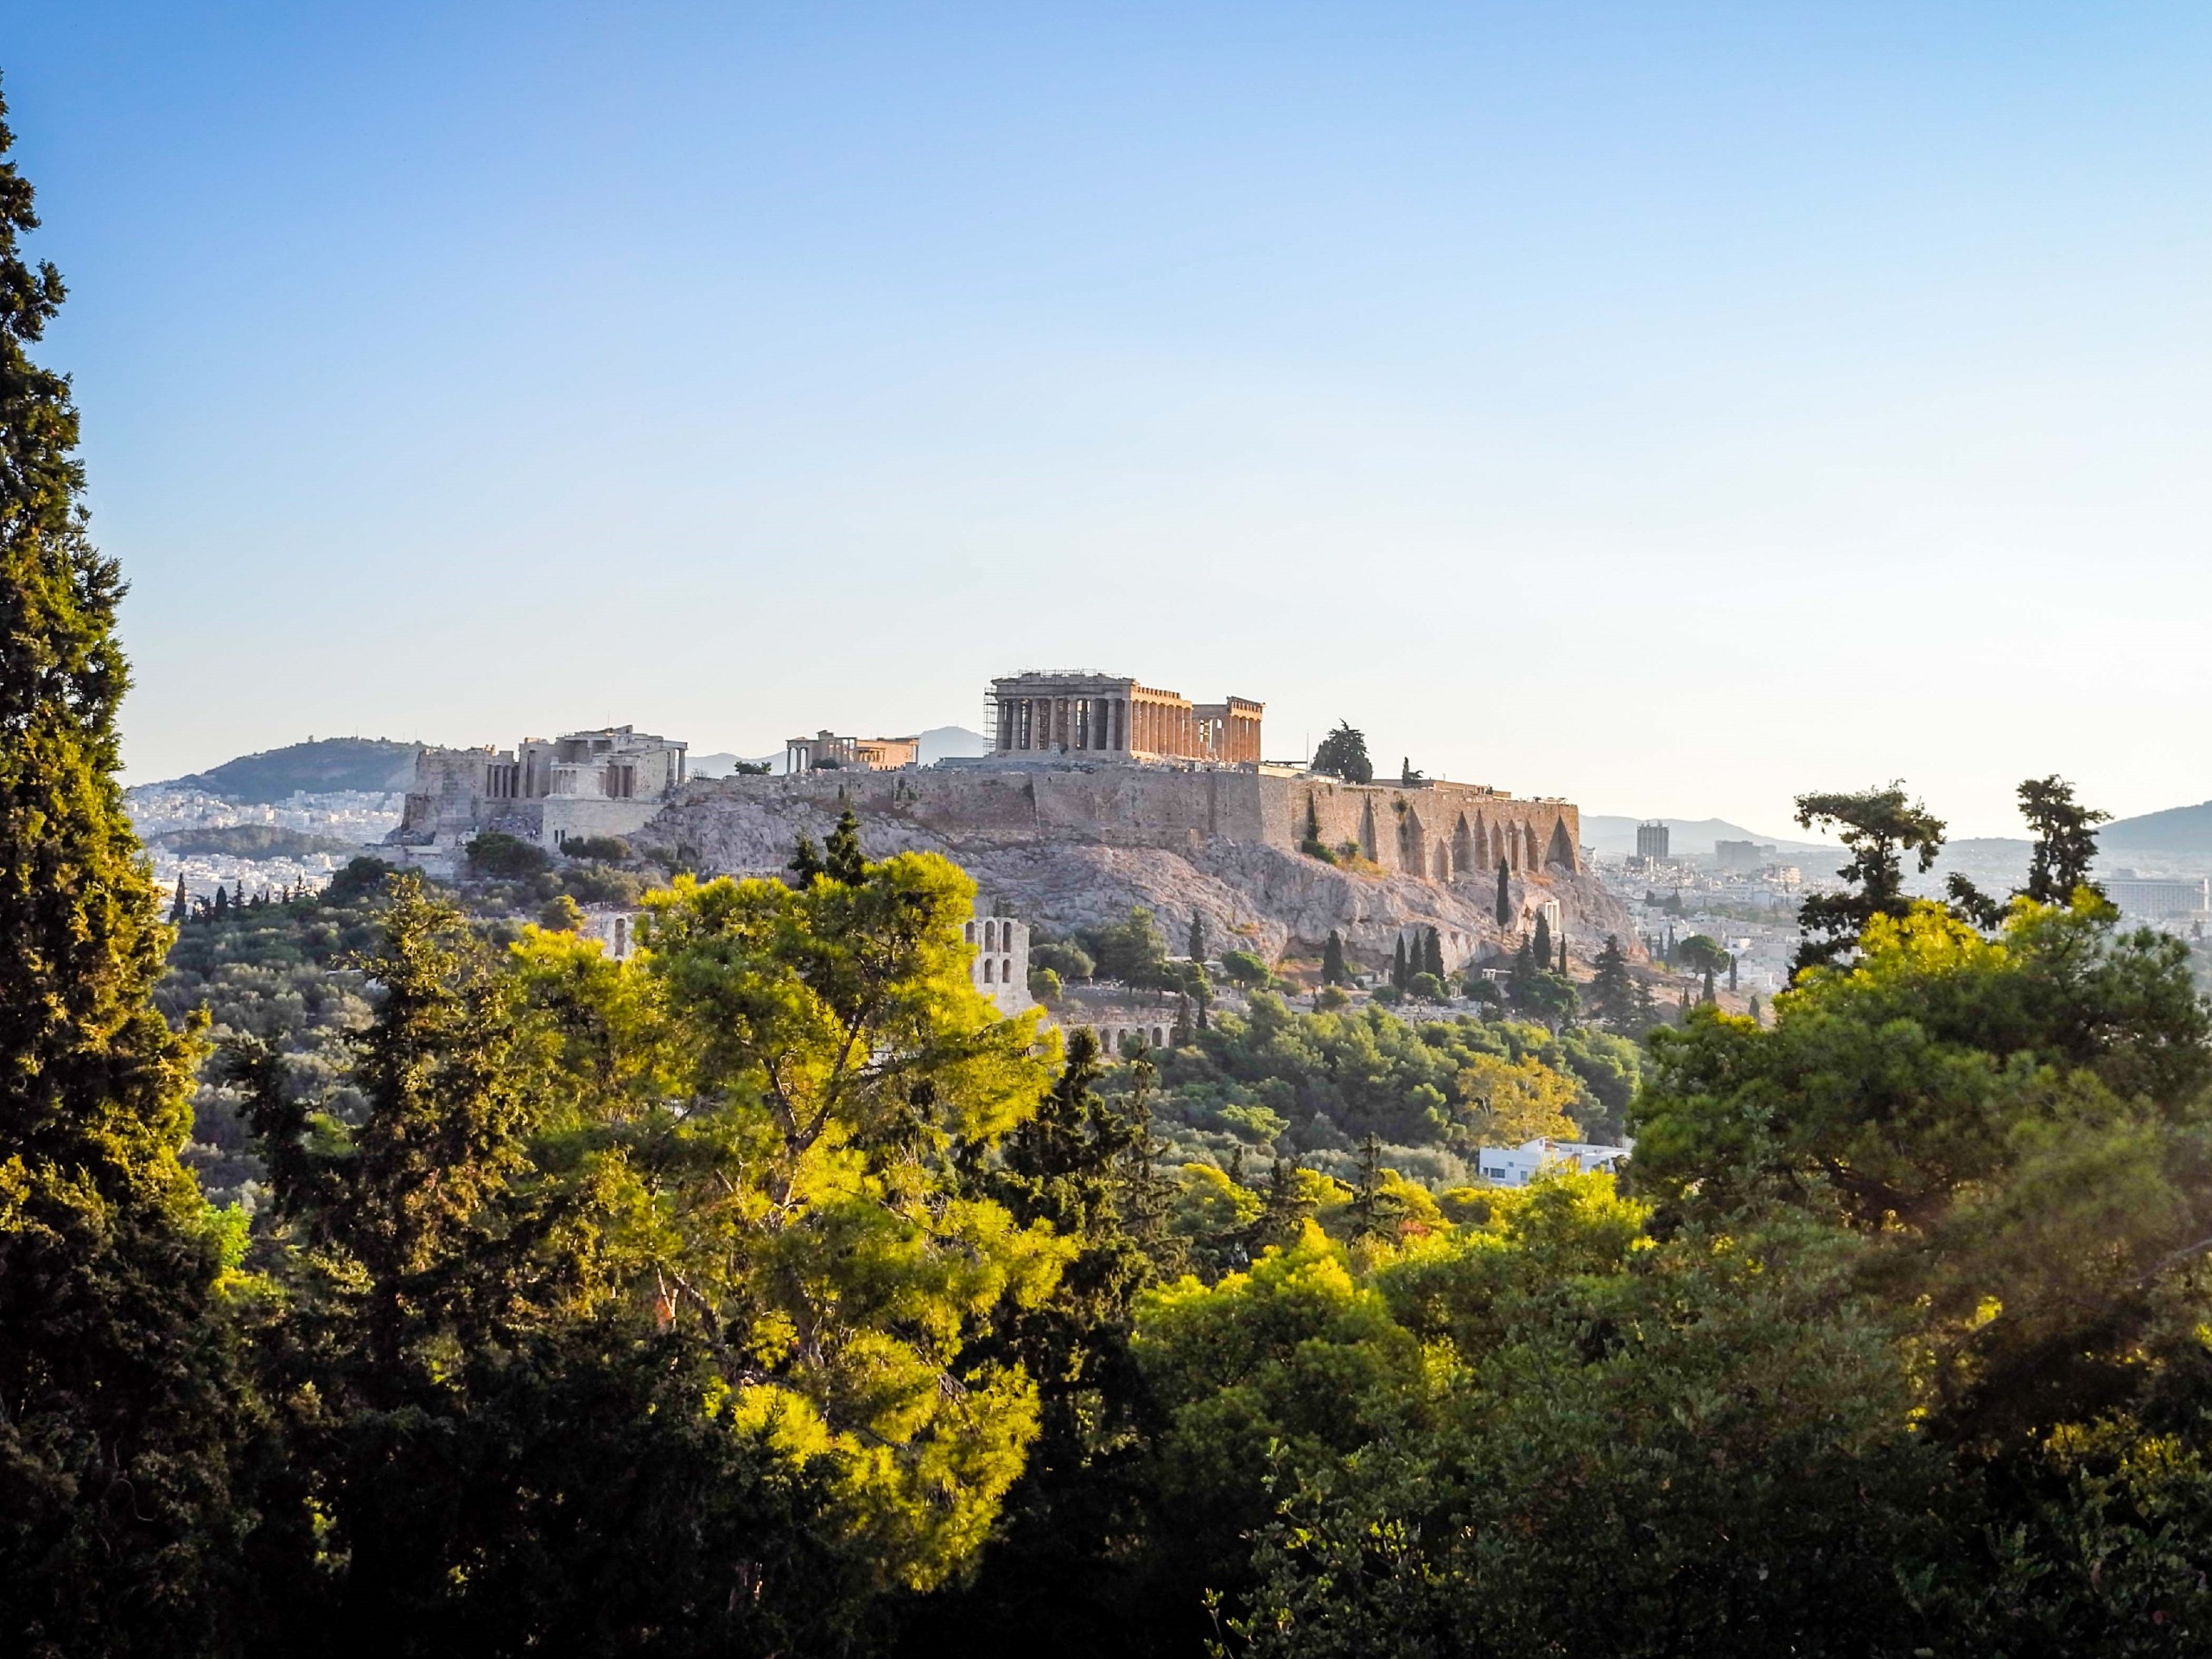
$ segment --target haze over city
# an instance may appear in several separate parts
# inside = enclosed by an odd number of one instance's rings
[[[309,736],[353,732],[467,745],[613,719],[753,754],[798,732],[979,725],[985,680],[1024,666],[1087,666],[1268,702],[1270,750],[1292,759],[1341,717],[1368,730],[1380,763],[1574,798],[1594,810],[1718,816],[1782,830],[1794,792],[1903,777],[1962,834],[2019,834],[2012,786],[2054,770],[2122,815],[2212,795],[2195,731],[2207,689],[2208,149],[2212,21],[2200,9],[1291,6],[887,9],[95,3],[12,19],[6,86],[44,224],[29,250],[61,265],[73,291],[48,350],[78,387],[96,536],[134,582],[122,626],[139,685],[124,715],[130,777],[160,779]]]

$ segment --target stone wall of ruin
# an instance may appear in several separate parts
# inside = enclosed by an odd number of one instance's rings
[[[895,814],[944,834],[1015,839],[1064,835],[1106,844],[1184,850],[1207,841],[1249,842],[1297,852],[1313,825],[1327,849],[1351,843],[1381,869],[1438,881],[1492,877],[1501,861],[1516,874],[1579,868],[1579,811],[1563,801],[1515,799],[1478,786],[1446,783],[1354,785],[1331,779],[1272,776],[1249,772],[1104,765],[1055,768],[982,766],[877,773],[849,769],[786,778],[745,777],[692,782],[683,794],[689,802],[752,796],[804,800],[831,813],[848,802],[860,816]]]

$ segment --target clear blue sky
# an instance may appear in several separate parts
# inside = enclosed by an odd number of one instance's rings
[[[1268,752],[1291,757],[1338,716],[1365,727],[1379,758],[1611,811],[1726,816],[1778,831],[1793,791],[1904,777],[1964,833],[2009,833],[2013,782],[2056,769],[2122,813],[2212,796],[2203,728],[2212,675],[2212,10],[2177,4],[1349,5],[124,4],[85,0],[14,14],[0,46],[19,149],[73,297],[49,345],[83,402],[97,535],[129,568],[132,775],[156,778],[315,733],[496,742],[611,718],[752,753],[821,725],[870,734],[978,720],[986,679],[1023,666],[1095,665],[1209,697],[1267,699]]]

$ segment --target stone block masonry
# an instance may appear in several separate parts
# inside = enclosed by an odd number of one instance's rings
[[[1614,932],[1633,954],[1636,929],[1616,899],[1579,867],[1579,815],[1573,804],[1452,783],[1348,785],[1332,779],[1226,767],[1140,766],[1100,763],[950,762],[893,773],[842,772],[693,780],[637,839],[704,872],[779,874],[800,831],[821,840],[845,807],[855,811],[871,858],[906,850],[944,853],[977,880],[982,916],[997,901],[1055,937],[1116,922],[1135,904],[1152,909],[1172,942],[1199,914],[1212,939],[1268,956],[1316,956],[1332,931],[1357,961],[1381,965],[1400,938],[1435,927],[1450,969],[1511,950],[1547,906],[1585,961]],[[1300,850],[1311,828],[1325,848],[1351,842],[1361,856],[1330,863]],[[1497,868],[1508,866],[1509,922],[1496,919]]]
[[[1228,769],[1175,770],[1111,766],[1011,768],[952,764],[899,774],[838,773],[694,781],[683,793],[687,801],[753,798],[804,801],[832,813],[849,803],[863,817],[894,815],[957,836],[1066,835],[1102,844],[1183,851],[1206,841],[1226,840],[1299,853],[1312,832],[1331,850],[1347,846],[1383,871],[1445,883],[1494,877],[1501,861],[1513,874],[1580,870],[1579,810],[1560,800],[1521,799],[1481,786],[1441,782],[1355,785],[1322,777],[1287,777]]]

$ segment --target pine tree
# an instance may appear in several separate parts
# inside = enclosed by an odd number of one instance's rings
[[[2044,905],[2066,905],[2077,887],[2088,886],[2096,890],[2089,876],[2096,849],[2096,824],[2109,821],[2110,814],[2076,804],[2072,786],[2055,775],[2023,782],[2017,790],[2024,814],[2035,833],[2028,882],[2018,893]]]
[[[861,886],[867,880],[865,861],[861,845],[857,821],[849,805],[844,809],[826,844],[823,871],[832,880],[851,887]]]
[[[1254,1258],[1268,1249],[1287,1246],[1298,1240],[1311,1209],[1298,1180],[1295,1165],[1278,1157],[1272,1165],[1262,1211],[1248,1231],[1247,1248]]]
[[[1510,891],[1510,873],[1507,862],[1502,858],[1498,865],[1495,914],[1497,924],[1503,929],[1510,925],[1513,916]]]
[[[1609,937],[1596,962],[1588,993],[1592,1010],[1606,1024],[1618,1029],[1630,1027],[1637,1016],[1636,996],[1627,959],[1616,937]]]
[[[1347,1208],[1353,1238],[1395,1237],[1403,1213],[1403,1202],[1388,1190],[1380,1160],[1380,1143],[1371,1130],[1362,1142],[1352,1197]]]
[[[1540,912],[1536,920],[1533,938],[1533,954],[1537,965],[1548,972],[1551,966],[1554,955],[1551,931],[1548,914]]]
[[[796,837],[793,855],[786,867],[795,876],[794,885],[802,889],[809,887],[815,878],[826,873],[821,855],[810,836],[801,830]]]
[[[1349,979],[1340,933],[1333,928],[1328,935],[1324,946],[1321,976],[1325,984],[1334,986],[1347,983]]]
[[[1659,1010],[1657,1001],[1648,982],[1638,978],[1633,985],[1633,1027],[1639,1033],[1648,1031],[1659,1022]]]
[[[67,382],[29,357],[66,294],[55,269],[24,259],[18,239],[37,226],[31,188],[16,170],[0,103],[0,1651],[38,1655],[196,1653],[223,1648],[224,1542],[243,1529],[230,1518],[228,1448],[234,1395],[216,1332],[214,1289],[229,1230],[209,1213],[177,1153],[188,1131],[194,1053],[149,1001],[171,938],[122,804],[116,718],[130,677],[112,630],[124,579],[86,534],[76,414]]]

